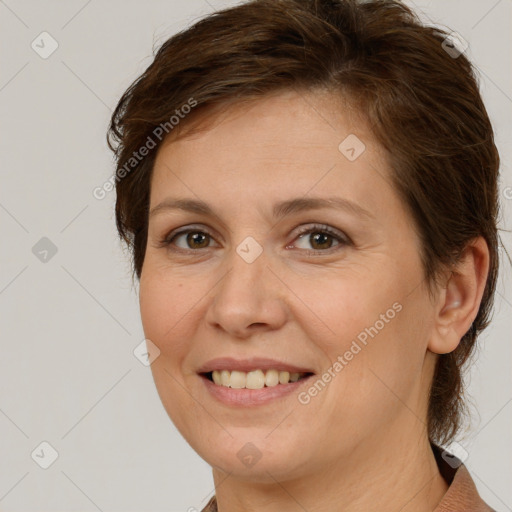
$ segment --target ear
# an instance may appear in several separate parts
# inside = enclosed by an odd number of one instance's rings
[[[458,262],[449,274],[445,286],[438,291],[435,306],[434,328],[428,346],[429,351],[439,354],[451,353],[457,347],[461,339],[467,332],[478,313],[486,282],[489,269],[489,251],[487,243],[483,237],[478,237],[469,243]]]

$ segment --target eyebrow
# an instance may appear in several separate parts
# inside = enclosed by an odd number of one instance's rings
[[[369,219],[375,219],[374,215],[356,203],[344,198],[336,197],[316,198],[318,197],[302,197],[283,201],[276,203],[273,207],[273,217],[277,220],[299,212],[323,209],[338,209],[362,217]],[[194,199],[184,198],[167,198],[150,210],[149,217],[153,216],[164,211],[180,210],[203,215],[217,216],[212,207],[203,201]]]

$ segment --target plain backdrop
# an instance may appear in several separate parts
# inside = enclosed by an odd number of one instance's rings
[[[0,511],[184,511],[201,510],[214,491],[211,469],[184,441],[167,416],[159,400],[150,371],[133,353],[144,338],[139,315],[136,289],[131,282],[129,258],[116,237],[113,212],[114,192],[98,201],[91,192],[113,175],[113,158],[104,141],[109,118],[121,94],[152,61],[152,51],[173,34],[207,14],[236,2],[205,0],[178,1],[76,0],[68,1],[0,0],[0,117],[1,121],[0,260],[1,355],[0,360]],[[512,510],[512,393],[511,360],[512,304],[510,263],[502,262],[493,323],[480,339],[480,348],[468,377],[469,391],[477,413],[460,443],[469,453],[466,463],[483,498],[498,511]],[[502,230],[510,229],[512,206],[511,146],[512,134],[512,0],[419,0],[407,2],[421,13],[426,21],[450,27],[470,43],[466,53],[478,68],[483,96],[494,125],[502,162],[500,190],[502,203]],[[500,232],[509,254],[512,248],[510,232]]]

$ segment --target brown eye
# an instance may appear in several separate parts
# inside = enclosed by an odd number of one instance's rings
[[[168,245],[174,244],[177,239],[184,237],[185,248],[178,245],[178,248],[185,250],[194,249],[200,249],[207,248],[209,244],[211,238],[209,234],[203,231],[197,230],[185,230],[175,234],[171,237],[166,239],[165,244]]]
[[[309,241],[312,245],[314,249],[328,249],[332,246],[333,236],[323,232],[311,232],[309,235]],[[304,236],[306,235],[301,235]]]
[[[334,247],[341,246],[345,246],[350,244],[348,238],[327,226],[321,226],[315,225],[300,232],[298,238],[309,243],[313,250],[306,248],[301,248],[310,253],[321,252],[325,252]]]
[[[308,254],[318,255],[324,253],[330,253],[332,249],[340,248],[351,244],[351,240],[341,232],[324,225],[314,225],[306,228],[299,232],[297,237],[302,242],[308,242],[313,249],[299,247],[300,251],[304,251]],[[164,239],[160,241],[159,247],[167,247],[171,250],[177,252],[191,253],[210,248],[212,247],[210,242],[214,240],[213,236],[208,232],[202,229],[196,229],[190,228],[168,234]]]

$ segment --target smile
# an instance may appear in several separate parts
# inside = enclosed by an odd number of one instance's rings
[[[257,369],[252,371],[246,372],[234,370],[233,371],[225,370],[216,370],[203,374],[211,381],[220,386],[237,389],[262,389],[265,387],[273,387],[279,385],[284,385],[296,382],[312,374],[309,372],[295,372],[291,373],[287,371],[282,371],[275,369],[269,369],[265,371]]]

